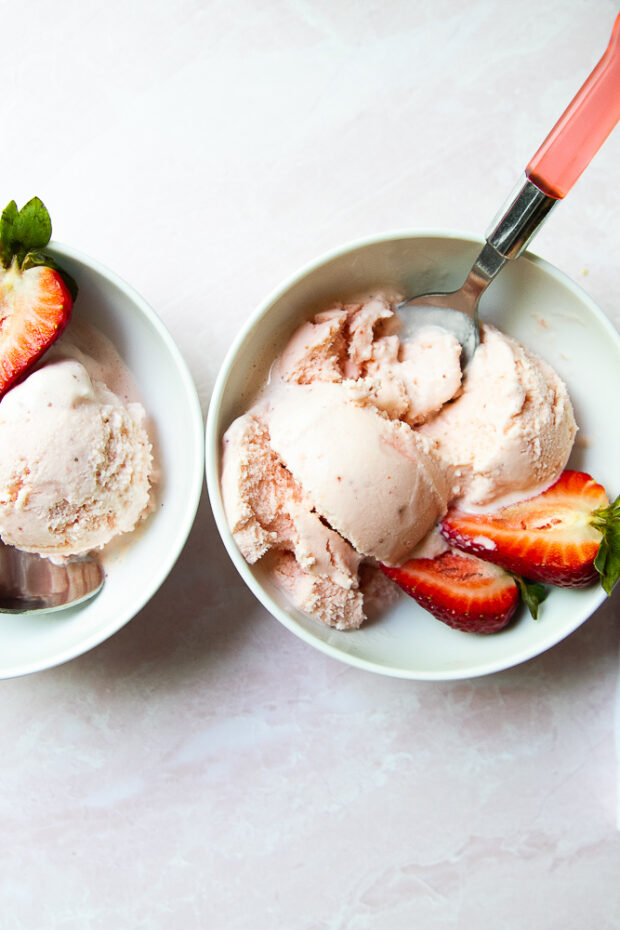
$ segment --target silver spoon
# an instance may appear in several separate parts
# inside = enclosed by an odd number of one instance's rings
[[[5,545],[0,542],[0,613],[11,614],[53,611],[79,604],[91,598],[101,590],[104,582],[104,572],[99,560],[92,556],[76,559],[63,564],[54,564],[49,559]]]
[[[454,333],[462,346],[461,360],[463,369],[469,363],[479,342],[478,304],[482,294],[508,260],[516,260],[527,246],[557,202],[566,195],[620,119],[620,13],[615,20],[610,41],[604,54],[527,166],[525,180],[517,193],[500,213],[463,285],[456,291],[424,294],[403,301],[397,307],[402,324],[400,339],[409,338],[424,326],[437,325]],[[416,308],[416,313],[404,313],[411,308]]]
[[[402,324],[399,334],[401,341],[413,337],[418,330],[430,325],[439,326],[453,333],[462,345],[461,362],[463,369],[469,364],[479,343],[479,329],[478,306],[481,295],[508,260],[514,260],[521,254],[557,201],[542,191],[533,182],[527,179],[513,201],[489,234],[464,283],[456,290],[450,292],[428,293],[401,302],[397,308]],[[415,308],[415,313],[402,312]]]

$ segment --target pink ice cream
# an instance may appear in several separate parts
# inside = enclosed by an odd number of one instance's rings
[[[0,535],[4,543],[59,559],[102,547],[118,535],[133,530],[150,506],[152,466],[151,444],[146,429],[144,408],[138,403],[121,398],[96,376],[107,370],[111,382],[121,391],[129,378],[110,344],[105,345],[102,337],[81,330],[82,340],[95,340],[103,355],[95,361],[64,336],[47,355],[41,365],[3,396],[0,407]]]
[[[250,412],[235,421],[227,431],[224,441],[222,488],[228,520],[243,556],[252,564],[262,559],[263,563],[296,603],[330,625],[343,629],[358,627],[364,618],[363,601],[358,582],[359,555],[348,542],[322,521],[302,489],[271,448],[267,426],[262,419]]]
[[[557,479],[566,465],[576,434],[576,427],[572,407],[565,385],[549,365],[523,346],[490,326],[485,326],[481,343],[470,365],[461,395],[419,430],[423,436],[436,441],[439,455],[453,475],[454,491],[462,508],[468,510],[482,507],[494,509],[541,492]]]
[[[446,509],[450,488],[431,443],[400,420],[390,420],[371,405],[358,403],[346,390],[346,384],[317,382],[308,386],[291,386],[284,390],[267,415],[271,447],[304,490],[315,511],[362,555],[393,565],[403,560]]]
[[[243,555],[251,565],[258,561],[298,608],[339,629],[354,629],[364,621],[369,580],[375,584],[377,563],[402,564],[411,554],[436,549],[436,524],[453,500],[466,505],[498,505],[509,495],[527,497],[552,483],[566,466],[576,429],[567,390],[551,368],[522,346],[490,327],[483,329],[481,344],[461,385],[460,347],[453,335],[432,326],[402,345],[398,337],[398,322],[387,299],[374,297],[353,304],[331,307],[300,327],[292,336],[251,409],[231,425],[224,438],[222,493],[229,524]]]

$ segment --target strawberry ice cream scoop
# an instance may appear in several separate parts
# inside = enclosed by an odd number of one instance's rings
[[[486,506],[534,495],[557,479],[570,454],[576,430],[571,404],[563,382],[547,364],[523,346],[490,327],[484,327],[482,342],[461,381],[460,346],[451,334],[431,326],[402,342],[398,324],[387,296],[369,295],[366,300],[331,306],[298,328],[270,369],[267,380],[248,411],[231,424],[223,439],[222,492],[229,525],[247,562],[258,563],[298,608],[337,629],[356,629],[367,616],[365,570],[378,565],[397,567],[412,557],[432,559],[446,548],[435,527],[450,505]]]
[[[576,432],[573,410],[565,384],[549,365],[519,343],[489,325],[482,330],[482,341],[470,365],[461,395],[431,420],[420,427],[421,434],[437,442],[440,455],[445,467],[452,472],[455,484],[455,496],[463,509],[504,505],[542,491],[558,478],[569,458]]]
[[[447,508],[449,486],[430,443],[401,421],[388,419],[372,406],[361,405],[351,400],[344,384],[318,382],[307,386],[290,385],[280,393],[267,418],[272,447],[312,502],[318,514],[360,553],[388,564],[398,564],[426,534]]]
[[[83,364],[75,358],[60,358],[49,361],[4,395],[0,404],[0,445],[3,451],[0,461],[0,535],[6,544],[54,558],[63,558],[101,547],[119,534],[132,530],[149,507],[151,463],[151,447],[144,422],[144,411],[140,404],[125,404],[100,381],[92,380]]]

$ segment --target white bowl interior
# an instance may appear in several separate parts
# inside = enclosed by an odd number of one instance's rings
[[[389,675],[417,679],[452,679],[472,677],[510,667],[548,649],[578,627],[600,604],[605,597],[599,585],[583,590],[552,589],[536,622],[524,610],[506,630],[491,636],[463,634],[440,623],[405,596],[385,616],[349,633],[331,630],[291,606],[284,595],[271,585],[258,566],[250,567],[241,556],[226,523],[219,486],[221,437],[233,418],[245,410],[274,358],[297,325],[330,300],[382,285],[399,288],[405,294],[454,289],[462,283],[480,247],[480,241],[446,232],[395,234],[346,247],[303,269],[260,306],[235,341],[222,367],[213,393],[207,426],[207,480],[212,505],[221,536],[241,576],[264,606],[289,629],[317,648],[347,663]],[[544,261],[528,255],[507,266],[484,295],[480,307],[481,317],[535,350],[555,368],[568,385],[581,431],[569,465],[592,473],[612,495],[616,494],[614,467],[620,456],[620,431],[609,429],[609,407],[603,399],[620,396],[620,338],[606,317],[575,283]]]
[[[53,250],[60,263],[75,277],[80,288],[73,315],[82,317],[109,337],[130,369],[152,422],[162,478],[157,488],[156,510],[135,532],[122,539],[105,557],[106,581],[102,593],[83,605],[57,612],[23,615],[0,615],[0,677],[6,678],[48,668],[81,654],[115,633],[147,603],[174,565],[193,524],[204,479],[203,419],[194,383],[174,341],[149,305],[125,282],[93,260],[68,247],[55,244]]]

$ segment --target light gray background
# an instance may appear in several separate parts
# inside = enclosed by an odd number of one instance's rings
[[[0,925],[11,930],[195,930],[199,928],[333,930],[436,928],[616,928],[620,920],[620,848],[616,826],[616,766],[613,731],[619,633],[617,596],[555,650],[512,671],[469,682],[438,684],[387,680],[349,668],[312,650],[273,620],[244,589],[216,534],[205,492],[194,530],[174,572],[151,603],[113,639],[77,661],[35,676],[0,683]],[[0,3],[2,31],[2,203],[39,194],[51,210],[55,237],[96,257],[134,285],[161,315],[188,361],[206,412],[217,369],[235,333],[259,300],[297,267],[329,248],[368,234],[406,227],[443,227],[483,234],[528,160],[605,48],[617,8],[610,0],[470,0],[252,0]],[[533,249],[583,285],[616,324],[620,324],[620,135],[617,130],[537,238]],[[617,429],[616,398],[601,398],[610,408],[610,429]]]

